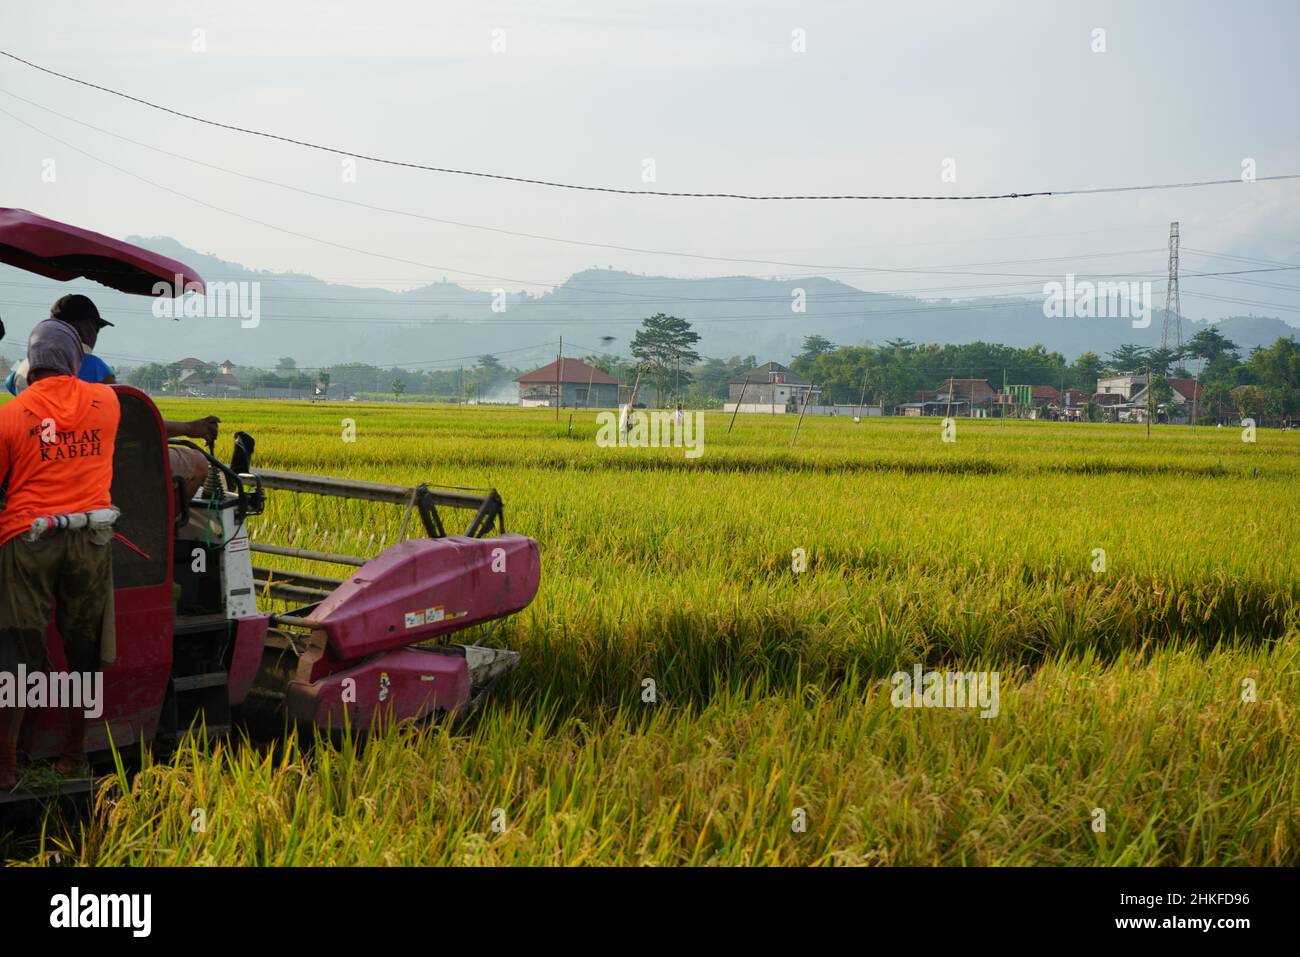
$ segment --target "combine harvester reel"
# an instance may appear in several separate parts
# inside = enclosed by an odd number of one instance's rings
[[[459,720],[475,712],[493,686],[519,663],[517,651],[446,641],[451,634],[506,617],[528,606],[535,595],[541,574],[537,542],[505,531],[503,504],[496,491],[393,485],[310,474],[251,468],[252,438],[238,432],[234,460],[229,468],[213,459],[210,481],[190,504],[180,537],[187,540],[180,556],[202,547],[219,566],[223,608],[221,626],[236,632],[228,673],[230,705],[240,704],[247,696],[281,703],[297,724],[326,730],[367,729],[380,720],[419,720],[445,713]],[[247,518],[262,513],[267,494],[287,493],[391,505],[405,509],[398,542],[371,558],[273,543],[248,537]],[[474,514],[464,535],[448,535],[439,508],[468,509]],[[320,565],[347,570],[342,576],[262,564],[262,555],[279,564]],[[200,707],[211,718],[211,708],[196,700],[173,715],[177,732]],[[185,583],[179,561],[177,575],[182,591],[198,598],[205,574]],[[258,608],[258,599],[288,604],[287,610],[270,612]],[[195,616],[177,616],[177,637]],[[241,631],[257,641],[240,644]]]
[[[346,578],[252,568],[258,593],[300,605],[293,610],[273,615],[266,648],[292,652],[292,656],[275,655],[277,663],[293,667],[285,688],[288,711],[301,723],[340,729],[346,712],[353,727],[368,725],[368,716],[383,713],[399,720],[423,717],[435,711],[464,717],[476,710],[492,687],[518,664],[518,652],[475,644],[432,643],[462,630],[507,616],[525,608],[535,596],[541,574],[538,547],[533,539],[505,532],[503,505],[497,492],[401,486],[262,469],[255,473],[264,489],[391,504],[406,508],[398,543],[369,560],[254,541],[252,552],[354,568]],[[438,507],[473,510],[474,515],[464,535],[447,535]],[[418,519],[424,535],[406,539],[413,519]]]

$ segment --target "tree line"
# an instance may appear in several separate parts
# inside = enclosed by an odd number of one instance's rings
[[[889,408],[908,401],[919,390],[933,389],[946,378],[984,379],[996,390],[1003,384],[1042,385],[1094,395],[1098,379],[1108,375],[1150,372],[1157,401],[1172,394],[1168,379],[1196,379],[1200,384],[1198,418],[1210,421],[1245,415],[1263,424],[1300,420],[1300,347],[1294,338],[1282,338],[1243,357],[1241,348],[1210,326],[1176,350],[1126,344],[1103,356],[1087,351],[1072,361],[1039,345],[1023,348],[985,342],[939,345],[892,338],[883,344],[837,345],[819,334],[805,336],[801,352],[789,363],[794,370],[818,385],[824,402],[850,404],[866,401]],[[631,343],[630,357],[604,352],[587,354],[583,360],[629,385],[640,377],[639,400],[663,405],[681,401],[698,408],[716,407],[729,397],[730,383],[758,366],[756,356],[702,357],[696,348],[700,338],[686,319],[660,313],[643,320]],[[484,354],[472,366],[428,370],[386,369],[361,363],[345,363],[312,372],[298,370],[292,357],[282,357],[274,370],[236,369],[243,389],[281,388],[309,394],[406,396],[457,401],[481,397],[510,383],[521,370],[505,367],[494,355]],[[126,380],[148,390],[182,390],[179,367],[150,364],[131,371]]]
[[[1256,348],[1243,358],[1240,348],[1212,327],[1199,332],[1180,349],[1151,348],[1126,344],[1104,356],[1087,351],[1072,362],[1038,344],[1024,349],[983,342],[956,345],[920,344],[895,338],[882,345],[837,346],[820,336],[805,337],[803,351],[793,361],[791,367],[820,386],[825,401],[854,404],[862,399],[889,407],[905,402],[918,390],[933,389],[946,378],[984,379],[996,390],[1007,384],[1049,385],[1063,392],[1072,388],[1093,396],[1099,378],[1126,373],[1150,373],[1157,402],[1173,396],[1168,379],[1193,379],[1199,382],[1198,418],[1210,421],[1245,415],[1272,424],[1300,419],[1300,346],[1294,338],[1279,338],[1272,346]]]

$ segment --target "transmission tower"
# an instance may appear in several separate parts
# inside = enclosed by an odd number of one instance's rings
[[[1167,295],[1162,333],[1162,350],[1169,351],[1172,343],[1175,350],[1180,354],[1183,348],[1181,329],[1179,285],[1179,223],[1175,221],[1170,223]]]

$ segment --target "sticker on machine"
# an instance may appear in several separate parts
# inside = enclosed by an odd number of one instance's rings
[[[249,541],[247,537],[240,537],[229,542],[226,547],[226,552],[240,552],[249,550]]]
[[[426,624],[427,619],[425,610],[405,613],[405,627],[408,629],[420,626]]]
[[[443,621],[445,617],[445,613],[444,606],[435,606],[431,608],[426,609],[424,613],[426,622],[431,624]]]

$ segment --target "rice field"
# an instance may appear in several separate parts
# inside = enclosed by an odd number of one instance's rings
[[[163,401],[168,418],[221,415],[225,459],[236,428],[257,436],[257,465],[383,481],[498,488],[509,528],[539,540],[543,581],[533,606],[496,630],[491,640],[521,651],[522,665],[466,727],[394,728],[354,749],[291,739],[281,748],[190,741],[174,757],[104,784],[89,822],[48,833],[34,860],[56,853],[90,864],[464,864],[1293,865],[1300,862],[1300,521],[1300,433],[1263,430],[1248,444],[1238,430],[958,420],[956,442],[942,443],[937,419],[808,418],[791,449],[794,416],[761,416],[706,415],[703,456],[688,459],[681,448],[601,448],[596,413],[482,407]],[[401,509],[273,493],[252,530],[281,543],[370,555],[399,537]],[[998,715],[968,709],[895,707],[890,676],[921,668],[998,673]]]

